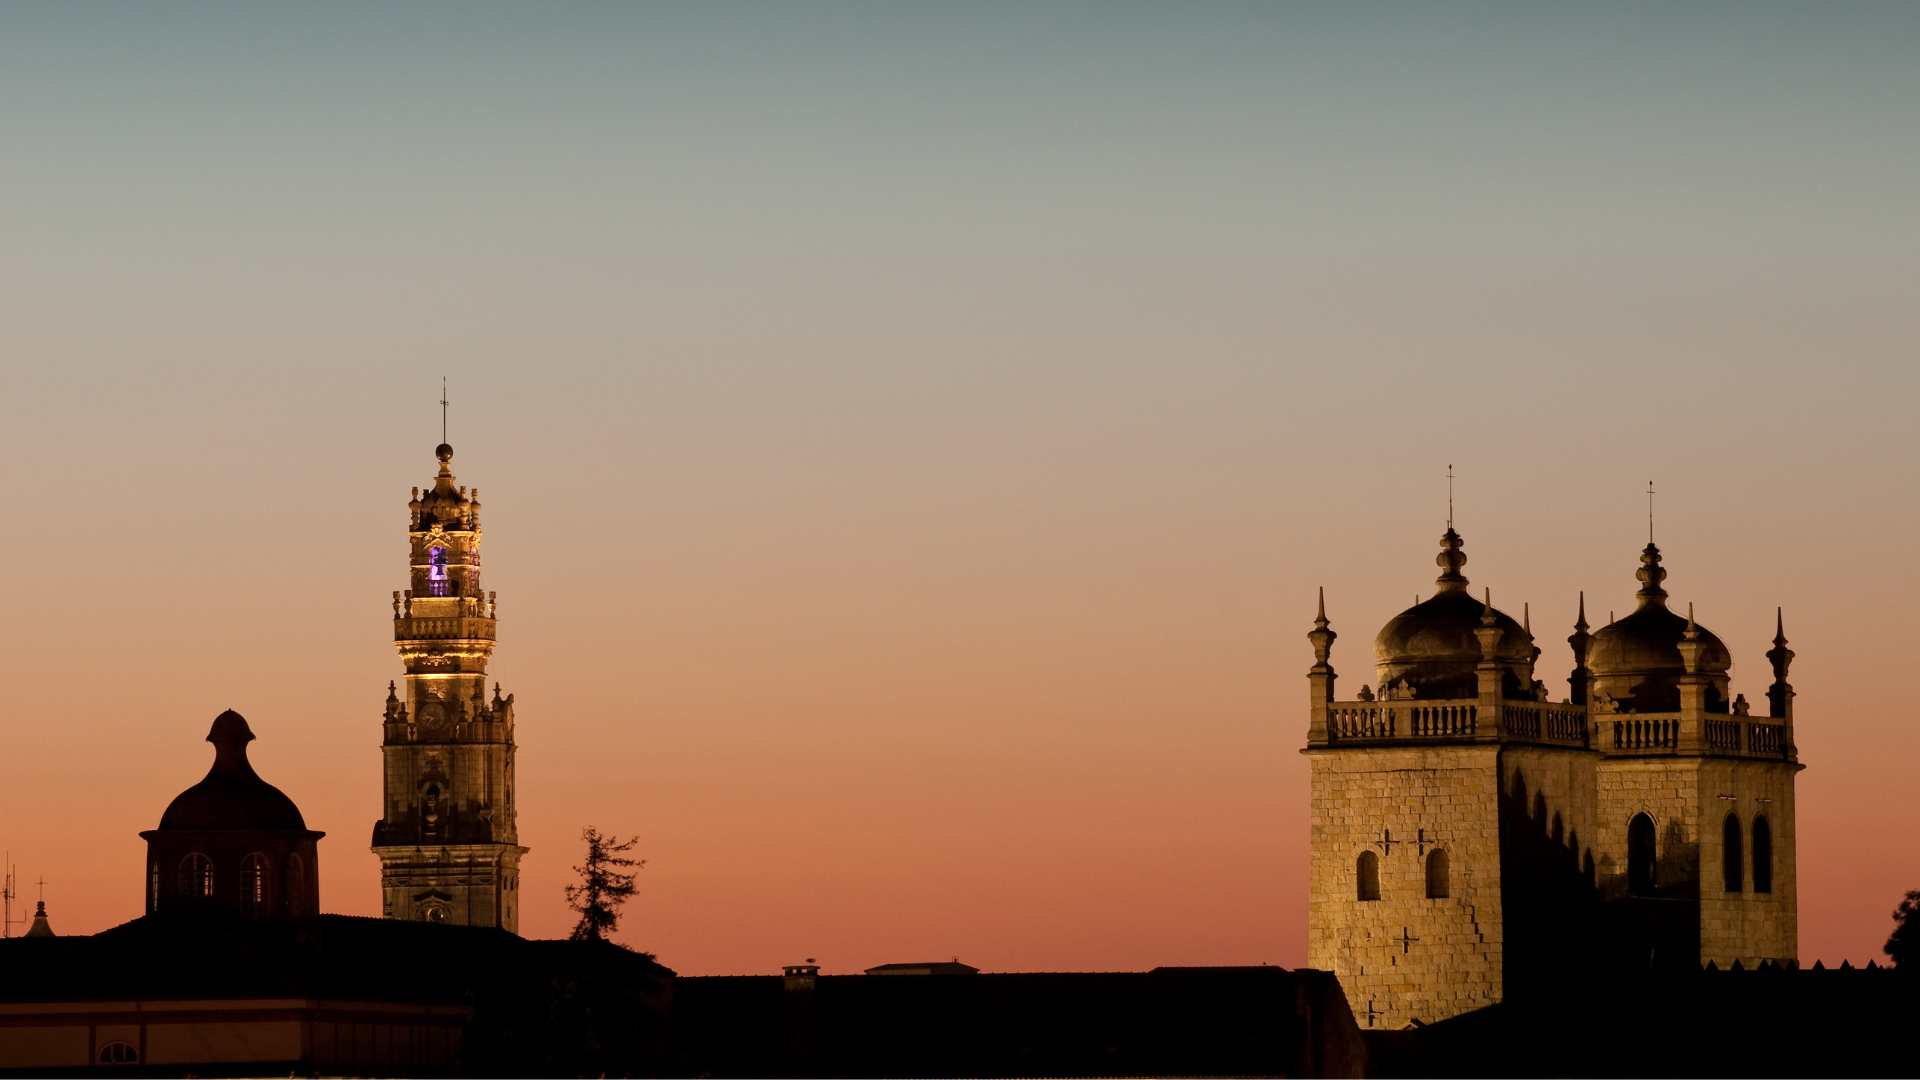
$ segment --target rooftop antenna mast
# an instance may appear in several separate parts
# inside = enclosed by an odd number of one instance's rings
[[[0,878],[0,906],[4,906],[0,913],[0,938],[11,938],[11,927],[19,923],[25,923],[25,916],[16,921],[11,913],[12,900],[17,897],[16,880],[16,869],[11,861],[10,851],[6,855],[4,878]]]

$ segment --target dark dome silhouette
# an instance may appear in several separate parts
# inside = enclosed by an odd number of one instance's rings
[[[206,739],[217,749],[215,761],[204,779],[175,798],[163,814],[159,830],[204,829],[247,829],[306,830],[303,818],[295,803],[277,788],[260,778],[248,761],[246,745],[255,738],[243,716],[229,709],[216,718]]]
[[[1468,699],[1478,695],[1476,668],[1483,658],[1476,632],[1488,607],[1467,590],[1468,579],[1458,571],[1467,561],[1460,536],[1450,527],[1440,541],[1442,552],[1435,561],[1445,570],[1436,581],[1440,591],[1389,620],[1377,635],[1375,643],[1376,672],[1382,693],[1404,680],[1420,699]],[[1509,689],[1517,691],[1525,684],[1521,676],[1530,666],[1534,657],[1532,637],[1520,623],[1494,608],[1495,623],[1503,632],[1496,649],[1496,660],[1510,668]]]
[[[1634,712],[1670,712],[1679,710],[1678,680],[1686,671],[1679,645],[1689,627],[1689,619],[1667,608],[1667,593],[1660,584],[1668,574],[1660,565],[1662,557],[1657,547],[1650,542],[1641,555],[1642,568],[1635,574],[1644,584],[1636,595],[1639,603],[1635,611],[1593,633],[1586,658],[1597,689],[1622,703],[1622,707]],[[1708,711],[1726,712],[1726,679],[1733,662],[1730,650],[1715,634],[1695,624],[1703,647],[1699,662],[1699,674],[1715,677],[1708,693]]]

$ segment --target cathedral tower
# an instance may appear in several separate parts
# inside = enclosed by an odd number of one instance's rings
[[[441,466],[433,485],[424,495],[416,487],[410,508],[410,588],[393,593],[394,639],[405,669],[403,689],[390,684],[384,719],[384,817],[374,825],[372,849],[383,863],[384,912],[386,917],[496,927],[517,933],[519,859],[528,849],[518,845],[514,791],[513,697],[486,694],[486,667],[497,635],[494,596],[481,590],[479,492],[456,486],[451,467],[452,447],[443,443],[435,450]]]
[[[1589,635],[1583,600],[1575,626],[1569,697],[1555,704],[1533,672],[1539,654],[1526,616],[1517,622],[1468,590],[1462,541],[1450,527],[1442,538],[1436,594],[1390,620],[1375,639],[1375,688],[1363,685],[1345,701],[1336,696],[1332,630],[1322,602],[1310,639],[1308,755],[1312,772],[1309,964],[1337,973],[1363,1027],[1393,1027],[1441,1019],[1606,970],[1797,963],[1794,694],[1786,675],[1793,656],[1777,618],[1766,716],[1754,715],[1745,697],[1731,692],[1732,655],[1719,637],[1668,607],[1661,552],[1650,542],[1642,553],[1637,610]]]

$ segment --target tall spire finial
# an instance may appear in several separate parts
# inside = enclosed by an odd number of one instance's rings
[[[1653,514],[1653,500],[1655,492],[1653,482],[1649,480],[1647,492],[1649,498],[1648,505],[1649,544],[1654,543]]]
[[[1448,529],[1452,530],[1454,526],[1454,509],[1453,486],[1454,476],[1453,467],[1449,462],[1448,469]]]
[[[447,432],[447,424],[448,408],[449,402],[447,396],[447,380],[443,374],[443,393],[440,401],[443,411],[443,435],[442,444],[448,443]]]

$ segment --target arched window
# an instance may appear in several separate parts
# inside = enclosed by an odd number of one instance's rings
[[[305,895],[304,882],[304,862],[296,852],[288,856],[285,874],[286,913],[290,920],[301,920],[304,916],[303,904]]]
[[[267,913],[269,865],[264,856],[254,852],[243,859],[240,869],[241,912],[248,917],[259,917]]]
[[[1770,894],[1773,874],[1770,824],[1763,815],[1756,815],[1752,828],[1753,885],[1755,893]]]
[[[1723,868],[1724,892],[1737,893],[1743,891],[1744,867],[1742,830],[1737,816],[1730,812],[1723,821]]]
[[[214,870],[212,862],[205,854],[193,853],[185,857],[180,864],[178,876],[179,891],[183,896],[199,898],[210,897],[214,894]]]
[[[1655,826],[1648,814],[1642,813],[1635,816],[1628,825],[1628,887],[1631,894],[1653,894],[1655,887]]]
[[[1449,877],[1449,855],[1444,849],[1436,848],[1428,854],[1426,861],[1426,896],[1430,899],[1446,898],[1450,896]]]
[[[1362,901],[1371,901],[1380,899],[1380,891],[1378,865],[1378,857],[1371,851],[1361,852],[1356,864],[1357,876],[1357,898]]]
[[[126,1041],[111,1041],[101,1047],[98,1056],[99,1063],[108,1064],[130,1064],[139,1062],[139,1055],[136,1047]]]

